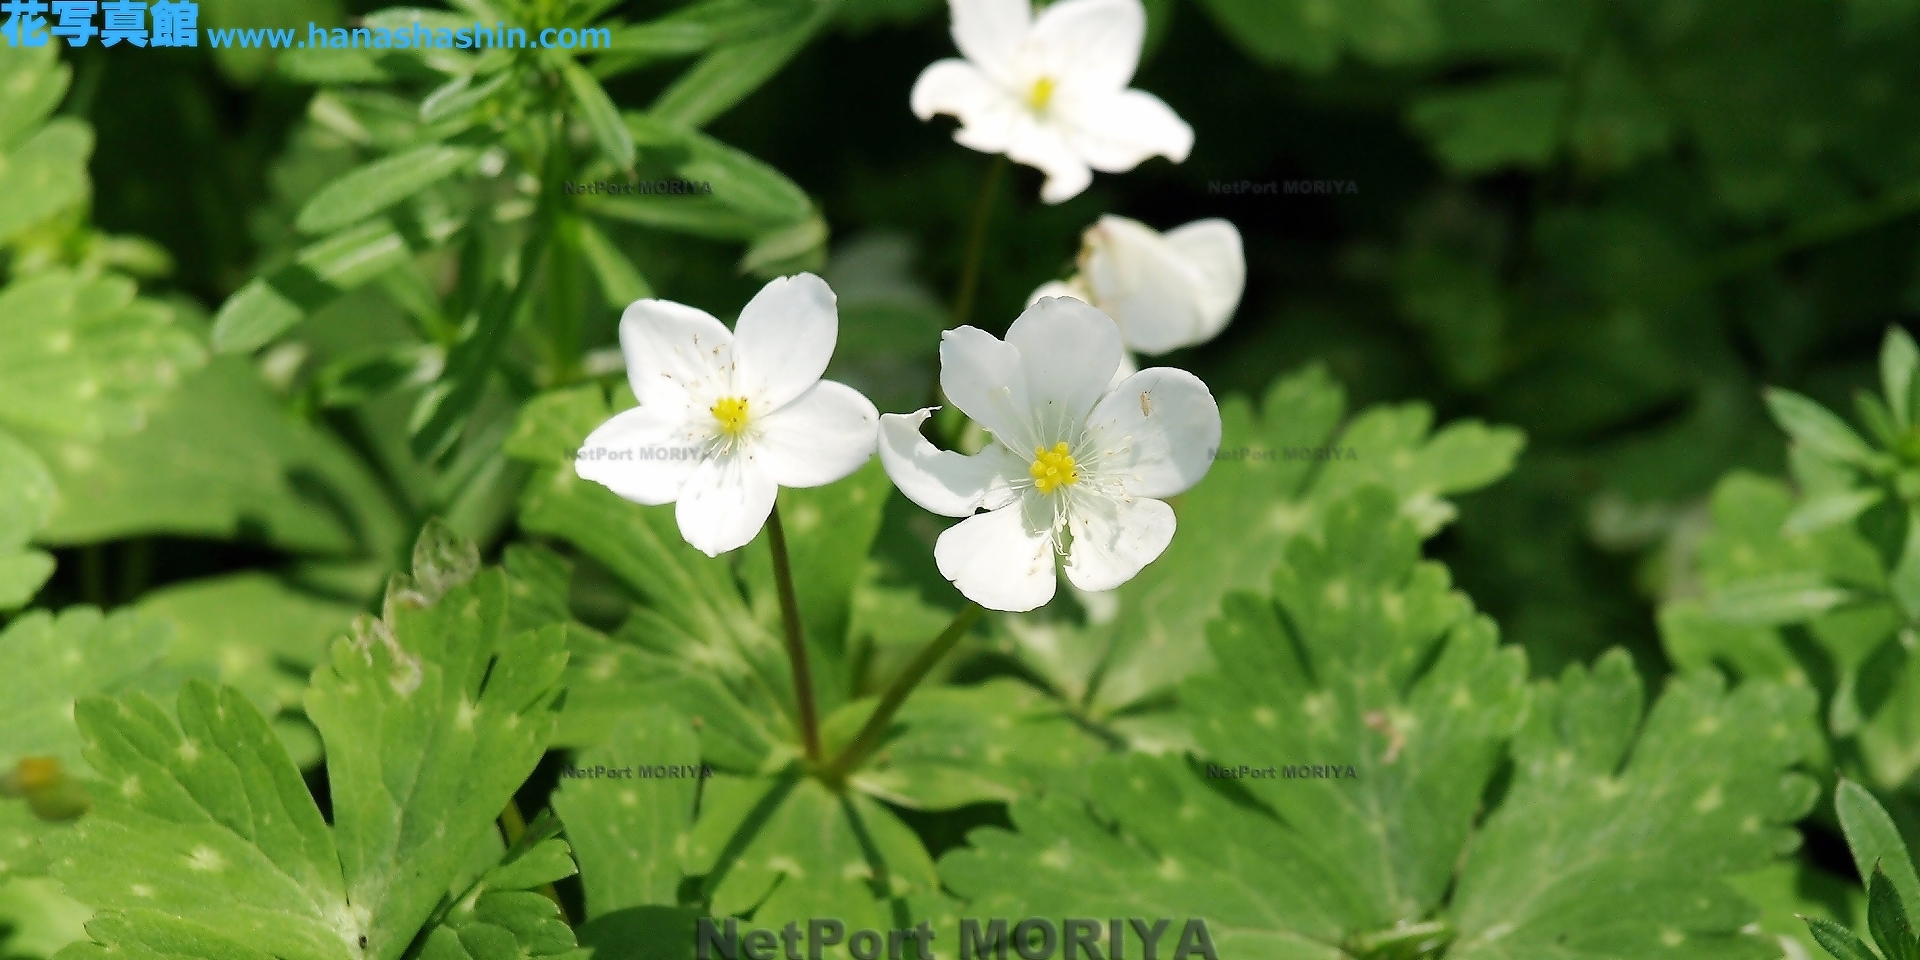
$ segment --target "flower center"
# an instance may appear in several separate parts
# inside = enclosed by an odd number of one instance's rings
[[[1076,484],[1079,478],[1075,461],[1069,453],[1068,443],[1058,442],[1051,451],[1041,447],[1035,447],[1035,458],[1031,465],[1031,474],[1039,491],[1043,494],[1050,494],[1060,487]]]
[[[1048,77],[1041,77],[1034,82],[1029,91],[1027,99],[1030,108],[1035,111],[1041,111],[1046,109],[1050,103],[1056,87],[1055,81]]]
[[[719,399],[710,410],[719,423],[722,432],[730,438],[739,436],[746,428],[748,421],[748,401],[742,397],[732,397]]]

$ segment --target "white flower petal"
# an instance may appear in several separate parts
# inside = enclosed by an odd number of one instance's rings
[[[1124,356],[1121,364],[1114,374],[1108,386],[1109,394],[1129,377],[1139,371],[1137,359],[1132,352],[1128,351]]]
[[[663,396],[675,406],[689,401],[710,404],[727,385],[732,359],[733,334],[721,322],[706,312],[670,301],[650,299],[633,302],[624,313],[618,330],[630,385],[643,406]]]
[[[1185,161],[1192,148],[1194,135],[1191,127],[1160,99],[1143,91],[1129,89],[1117,93],[1086,95],[1066,92],[1056,97],[1055,113],[1061,118],[1060,128],[1070,149],[1095,170],[1112,173],[1127,172],[1154,155],[1164,156],[1176,163]]]
[[[1183,257],[1198,279],[1198,298],[1201,320],[1194,343],[1210,341],[1226,326],[1240,302],[1244,291],[1246,270],[1241,234],[1231,222],[1217,217],[1189,223],[1165,234],[1165,242]]]
[[[1017,452],[1029,451],[1037,441],[1032,426],[1027,380],[1018,349],[977,328],[964,326],[943,332],[940,353],[942,390],[956,406],[995,435],[996,439]]]
[[[1086,232],[1086,254],[1083,259],[1086,280],[1097,301],[1120,325],[1127,346],[1144,353],[1159,354],[1196,342],[1204,321],[1200,300],[1200,277],[1188,261],[1157,232],[1135,220],[1107,215]]]
[[[1118,482],[1126,495],[1138,498],[1160,498],[1174,495],[1196,485],[1207,473],[1220,440],[1221,424],[1218,408],[1205,384],[1189,372],[1172,368],[1159,367],[1142,370],[1123,381],[1095,407],[1087,425],[1088,458],[1082,474],[1106,483]]]
[[[957,47],[967,58],[991,71],[997,72],[1009,68],[1019,46],[1028,34],[1031,23],[1031,0],[951,0],[952,35]]]
[[[1055,558],[1050,530],[1030,524],[1022,504],[1016,503],[988,513],[976,515],[943,532],[936,542],[934,553],[940,573],[955,584],[962,594],[985,608],[1015,613],[1035,609],[1051,600],[1056,590]]]
[[[1018,350],[1027,381],[1027,394],[1037,422],[1036,443],[1045,446],[1077,437],[1080,426],[1106,390],[1125,353],[1119,327],[1106,314],[1074,297],[1045,299],[1026,309],[1009,327],[1006,342]]]
[[[931,415],[932,407],[908,415],[888,414],[880,417],[880,457],[888,475],[898,489],[912,501],[930,512],[952,517],[967,517],[979,509],[996,510],[1011,502],[1014,496],[1008,478],[1027,468],[1025,462],[1016,460],[1001,444],[990,444],[980,454],[969,457],[953,451],[941,451],[921,435],[921,426]]]
[[[956,140],[967,146],[987,152],[1004,152],[1011,160],[1041,170],[1047,177],[1041,192],[1041,199],[1047,204],[1058,204],[1083,192],[1092,183],[1092,172],[1086,161],[1069,143],[1060,124],[1039,122],[1031,112],[1021,109],[1010,126],[1006,146],[997,149],[984,146],[966,130],[956,134]]]
[[[846,477],[873,457],[879,415],[873,404],[857,390],[834,381],[820,381],[800,397],[754,424],[757,433],[745,453],[779,486],[802,488],[824,485]]]
[[[651,405],[621,412],[593,431],[585,440],[575,461],[575,471],[581,478],[604,485],[624,499],[641,504],[658,505],[674,501],[703,458],[707,439],[680,412],[660,410]]]
[[[758,418],[780,409],[818,383],[831,358],[837,339],[838,324],[835,295],[823,279],[810,273],[773,279],[744,307],[736,324],[733,352],[736,364],[732,387],[749,401],[749,415]]]
[[[778,487],[757,465],[738,455],[723,455],[703,460],[687,481],[677,502],[676,517],[681,533],[688,543],[710,556],[716,556],[743,546],[752,541],[764,524],[773,507]]]
[[[1116,500],[1100,496],[1076,497],[1070,510],[1068,526],[1072,535],[1064,571],[1070,582],[1083,591],[1109,591],[1127,582],[1165,550],[1173,536],[1176,524],[1173,508],[1159,500],[1141,497],[1128,500]]]
[[[1061,0],[1042,11],[1034,21],[1027,42],[1023,66],[1066,87],[1093,92],[1113,93],[1125,88],[1134,75],[1145,38],[1147,13],[1139,0]]]
[[[1091,304],[1091,295],[1078,285],[1076,277],[1074,282],[1050,281],[1035,290],[1028,298],[1026,306],[1031,307],[1043,299],[1053,297],[1069,297]]]
[[[955,116],[968,126],[985,126],[998,117],[1001,123],[1010,119],[1017,104],[1007,90],[969,61],[958,59],[943,59],[928,66],[917,79],[910,95],[911,110],[923,121],[939,113]]]

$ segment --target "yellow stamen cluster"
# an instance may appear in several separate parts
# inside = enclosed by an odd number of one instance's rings
[[[740,397],[722,398],[711,407],[711,412],[718,422],[723,433],[729,437],[736,437],[745,430],[748,422],[748,400]]]
[[[1050,103],[1056,87],[1055,81],[1047,77],[1041,77],[1034,82],[1028,93],[1028,104],[1033,111],[1041,111],[1046,109]]]
[[[1035,447],[1035,458],[1031,465],[1031,475],[1038,490],[1043,494],[1050,494],[1060,487],[1074,485],[1079,479],[1076,464],[1069,452],[1069,445],[1060,441],[1050,451],[1042,447]]]

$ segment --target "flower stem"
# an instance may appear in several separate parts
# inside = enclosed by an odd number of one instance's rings
[[[789,658],[793,674],[800,726],[807,759],[815,764],[822,758],[811,673],[802,631],[787,544],[777,502],[769,516],[770,545]]]
[[[911,692],[960,640],[985,611],[979,604],[969,601],[943,632],[918,654],[895,678],[882,695],[879,703],[852,741],[822,769],[821,776],[830,784],[837,784],[866,761],[876,748],[889,725]]]
[[[987,230],[998,185],[1007,163],[1005,155],[997,155],[991,165],[976,201],[960,282],[954,305],[953,326],[959,326],[969,322],[975,301]]]

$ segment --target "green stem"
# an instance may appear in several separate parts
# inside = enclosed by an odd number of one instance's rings
[[[960,282],[955,301],[953,326],[968,324],[975,303],[984,246],[998,184],[1007,164],[1006,156],[1000,155],[994,158],[976,201]]]
[[[812,680],[793,581],[788,548],[777,502],[769,516],[769,531],[774,570],[785,633],[786,643],[794,680],[796,701],[804,747],[808,761],[817,764],[822,758]]]
[[[822,771],[822,778],[831,785],[840,783],[876,750],[889,725],[911,692],[961,639],[985,611],[979,604],[969,601],[947,627],[904,668],[883,693],[879,703],[855,737]]]

